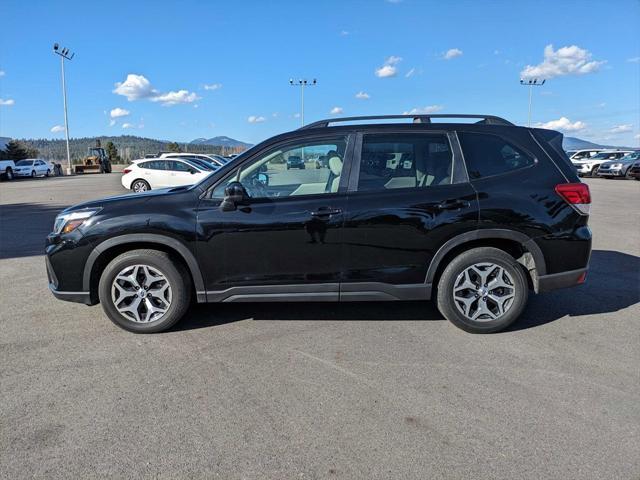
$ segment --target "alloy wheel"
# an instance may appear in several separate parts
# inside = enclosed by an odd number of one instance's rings
[[[172,301],[172,288],[167,278],[159,269],[146,265],[132,265],[124,268],[116,275],[112,283],[111,294],[113,304],[119,313],[129,320],[138,323],[149,323],[159,320],[167,313]]]
[[[138,181],[133,184],[133,191],[136,192],[143,192],[148,190],[147,184],[145,182],[141,181]]]
[[[480,322],[493,321],[503,316],[510,308],[515,298],[515,282],[506,269],[499,265],[488,262],[472,264],[457,276],[453,290],[453,299],[458,311],[470,320]]]

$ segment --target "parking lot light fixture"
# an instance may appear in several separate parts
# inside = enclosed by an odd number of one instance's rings
[[[300,79],[296,81],[292,78],[290,78],[288,83],[292,86],[299,86],[301,89],[301,126],[304,126],[304,88],[307,86],[317,86],[317,79],[314,78],[313,80],[309,81],[306,79]]]
[[[53,48],[54,53],[60,56],[61,60],[61,68],[62,86],[64,110],[64,119],[66,143],[67,161],[67,175],[71,175],[72,171],[70,155],[68,122],[67,105],[66,90],[65,75],[65,60],[72,60],[75,54],[70,52],[69,48],[60,48],[59,43],[54,43]]]
[[[534,86],[543,86],[547,80],[543,78],[542,82],[538,83],[538,78],[535,79],[530,79],[526,81],[522,79],[520,80],[520,84],[525,86],[529,86],[529,96],[528,117],[528,121],[527,126],[530,127],[531,125],[531,117],[532,95],[532,91]]]

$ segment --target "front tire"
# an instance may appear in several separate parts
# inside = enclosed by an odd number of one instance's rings
[[[591,173],[591,177],[597,177],[598,172],[600,165],[596,165],[592,168]]]
[[[49,177],[51,175],[51,171],[52,170],[48,169],[45,175],[47,177]]]
[[[144,180],[140,179],[138,179],[133,182],[131,186],[131,190],[137,193],[151,190],[149,183]]]
[[[136,333],[157,333],[168,329],[181,319],[189,307],[191,296],[191,280],[184,266],[180,263],[175,261],[165,252],[147,249],[140,249],[123,253],[109,263],[101,275],[98,290],[99,298],[104,311],[111,321],[123,329]]]
[[[504,329],[517,320],[526,305],[528,297],[528,283],[523,269],[512,256],[499,249],[491,247],[481,247],[469,250],[455,257],[444,270],[438,283],[437,302],[438,308],[443,315],[456,326],[470,333],[493,333]]]
[[[31,173],[31,178],[36,178],[36,173],[34,169]]]
[[[5,171],[5,176],[6,180],[10,181],[14,179],[14,175],[11,167],[7,167]]]

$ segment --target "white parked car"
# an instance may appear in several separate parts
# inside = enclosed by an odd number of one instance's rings
[[[0,160],[0,175],[7,180],[12,180],[14,177],[15,164],[13,160]]]
[[[124,169],[121,181],[124,187],[135,192],[141,192],[156,189],[188,185],[194,184],[206,177],[214,171],[214,167],[207,168],[204,164],[198,164],[182,159],[173,159],[157,158],[155,159],[144,159],[136,160]]]
[[[34,178],[38,176],[50,176],[54,170],[54,166],[46,160],[40,159],[24,159],[15,163],[15,167],[13,170],[14,177],[30,177]]]
[[[570,160],[574,161],[587,159],[592,157],[605,149],[582,149],[580,150],[572,150],[566,152]]]
[[[600,152],[593,156],[588,158],[584,158],[580,160],[571,160],[579,176],[589,175],[592,176],[597,176],[600,165],[607,161],[619,159],[634,152],[630,150],[606,150]]]

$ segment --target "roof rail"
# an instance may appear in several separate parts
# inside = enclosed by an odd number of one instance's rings
[[[459,114],[419,114],[415,115],[386,115],[364,116],[349,117],[326,119],[311,123],[300,128],[301,129],[322,128],[334,123],[355,121],[372,120],[401,119],[412,119],[414,123],[432,123],[431,118],[476,118],[480,119],[479,123],[508,126],[513,126],[514,124],[500,117],[489,115]]]

